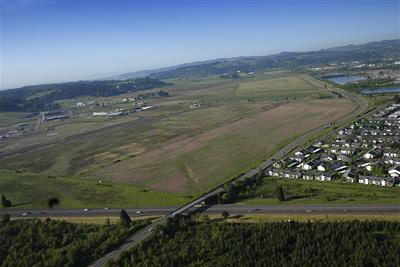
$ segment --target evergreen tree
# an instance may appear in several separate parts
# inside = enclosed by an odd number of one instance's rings
[[[283,190],[281,186],[280,185],[277,189],[277,199],[280,201],[285,201],[285,198]]]
[[[52,197],[48,199],[48,206],[51,210],[54,206],[55,205],[59,205],[60,203],[59,199],[56,197]]]
[[[1,203],[4,208],[11,207],[12,205],[11,201],[7,200],[5,196],[3,194],[1,198]]]
[[[229,217],[230,215],[227,211],[223,211],[221,214],[221,216],[225,219]]]
[[[121,224],[126,226],[130,225],[132,221],[128,214],[127,213],[123,208],[120,212],[120,220]]]

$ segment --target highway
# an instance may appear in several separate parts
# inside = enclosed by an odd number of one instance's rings
[[[400,203],[396,204],[352,205],[349,204],[343,205],[259,205],[235,204],[230,204],[203,206],[202,214],[220,214],[224,211],[237,215],[242,215],[250,213],[259,214],[297,214],[310,213],[310,211],[314,214],[342,214],[346,213],[359,214],[400,214]],[[103,209],[100,208],[96,209],[90,209],[86,212],[84,209],[34,210],[1,210],[0,215],[7,213],[14,218],[23,217],[27,218],[42,217],[84,217],[119,216],[119,213],[122,208],[117,208]],[[177,207],[154,207],[150,208],[145,207],[141,208],[124,208],[131,217],[159,215],[161,216],[170,214],[181,208]]]

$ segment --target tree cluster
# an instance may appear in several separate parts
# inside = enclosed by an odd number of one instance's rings
[[[139,94],[137,97],[137,99],[141,100],[150,99],[154,99],[164,97],[168,97],[170,96],[169,93],[163,90],[159,90],[161,91],[151,93]]]
[[[225,203],[231,203],[239,200],[244,198],[248,198],[253,196],[256,188],[264,182],[265,176],[260,168],[259,173],[252,177],[247,177],[247,178],[230,183],[228,183],[224,186],[225,192],[220,195],[220,202]]]

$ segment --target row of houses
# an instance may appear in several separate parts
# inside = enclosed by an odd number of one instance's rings
[[[334,134],[332,138],[322,140],[314,144],[297,151],[285,158],[275,163],[265,171],[266,175],[277,177],[325,181],[331,181],[336,179],[340,179],[347,182],[385,186],[399,185],[400,177],[400,104],[393,104],[377,112],[367,118],[363,118],[348,127],[338,130]]]

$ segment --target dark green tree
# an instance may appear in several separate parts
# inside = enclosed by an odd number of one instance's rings
[[[221,214],[221,216],[225,219],[229,217],[230,215],[227,211],[223,211]]]
[[[277,187],[277,199],[280,201],[285,201],[285,198],[283,190],[281,186]]]
[[[49,208],[51,209],[55,206],[53,205],[59,205],[60,203],[59,199],[56,197],[52,197],[48,199],[47,203]]]
[[[132,221],[128,214],[127,213],[123,208],[120,212],[120,220],[121,224],[126,226],[130,225]]]
[[[6,198],[3,194],[1,198],[1,203],[4,208],[11,207],[12,205],[11,201],[6,199]]]

